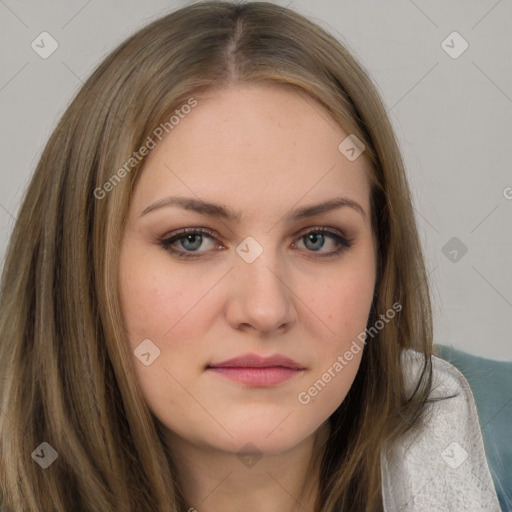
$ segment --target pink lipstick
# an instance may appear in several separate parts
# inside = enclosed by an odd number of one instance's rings
[[[301,373],[304,369],[299,363],[285,356],[279,354],[269,357],[262,357],[255,354],[247,354],[218,363],[210,364],[208,369],[224,377],[252,387],[267,387],[277,385]]]

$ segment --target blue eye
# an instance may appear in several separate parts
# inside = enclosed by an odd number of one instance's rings
[[[216,243],[209,242],[218,249],[223,247],[215,237],[213,231],[206,228],[184,228],[173,235],[160,241],[162,248],[178,258],[186,259],[200,257],[202,253],[211,252],[207,250],[200,250],[206,238],[215,241]],[[318,227],[301,234],[298,240],[303,242],[308,252],[314,254],[319,257],[326,257],[338,255],[351,247],[352,241],[343,236],[340,232]],[[334,249],[327,252],[322,250],[329,239],[334,247]]]
[[[304,244],[307,248],[311,249],[313,252],[317,252],[322,249],[325,245],[326,239],[332,238],[337,244],[348,248],[348,244],[347,240],[333,233],[326,231],[322,231],[318,230],[316,231],[311,231],[301,237],[301,240],[304,240]],[[308,242],[312,244],[308,247]]]

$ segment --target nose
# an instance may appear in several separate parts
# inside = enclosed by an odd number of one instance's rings
[[[266,335],[276,332],[289,330],[296,321],[297,316],[296,305],[297,298],[293,291],[293,285],[289,273],[285,272],[285,266],[276,253],[265,246],[262,253],[250,263],[242,257],[237,254],[235,258],[234,268],[230,275],[231,280],[229,297],[227,303],[226,315],[228,323],[236,330],[253,330]]]

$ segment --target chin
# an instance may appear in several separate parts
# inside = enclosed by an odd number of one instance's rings
[[[291,421],[285,428],[284,423],[289,420],[285,420],[282,425],[278,426],[279,422],[251,424],[225,426],[232,437],[223,436],[214,440],[212,439],[209,444],[217,449],[238,454],[241,452],[249,452],[253,451],[259,455],[276,455],[287,451],[293,448],[315,432],[315,427],[310,431],[304,429],[304,424],[299,426]]]

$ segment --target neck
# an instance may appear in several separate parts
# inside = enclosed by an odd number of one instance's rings
[[[286,452],[275,454],[254,453],[240,454],[223,451],[191,443],[173,433],[168,432],[167,438],[176,470],[178,483],[190,512],[233,512],[243,510],[247,512],[294,512],[298,510],[305,512],[313,512],[319,488],[319,475],[321,459],[330,430],[329,422],[325,422],[317,431]]]

